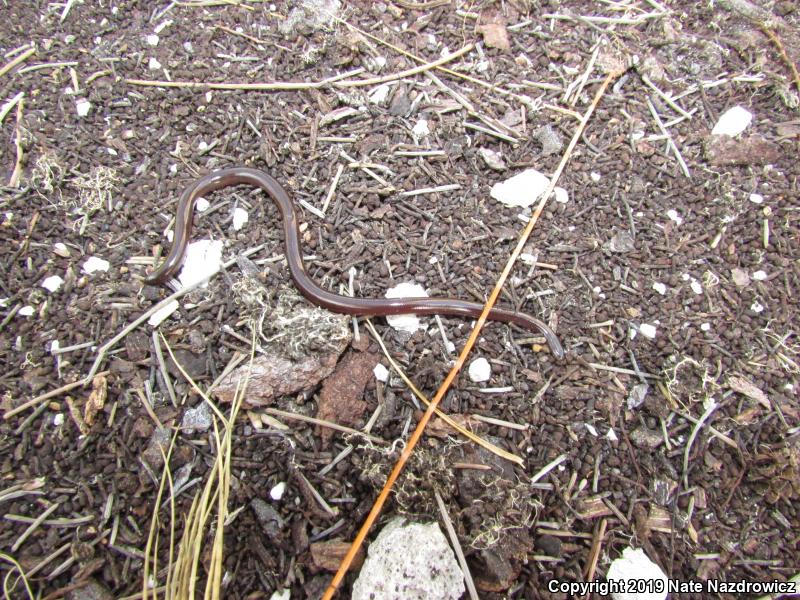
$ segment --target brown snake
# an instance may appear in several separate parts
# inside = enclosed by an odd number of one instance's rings
[[[145,278],[147,284],[164,284],[174,277],[182,264],[191,233],[195,201],[200,197],[229,186],[244,184],[262,189],[277,205],[281,213],[284,237],[285,253],[292,279],[302,295],[314,304],[334,312],[352,315],[382,316],[400,314],[412,314],[425,315],[437,314],[478,318],[482,313],[483,305],[454,298],[403,298],[385,299],[348,297],[330,292],[317,285],[306,272],[301,252],[297,217],[292,202],[284,189],[273,177],[262,171],[245,167],[233,167],[211,173],[197,180],[184,191],[179,200],[177,208],[174,242],[164,262]],[[564,350],[553,330],[540,320],[527,314],[494,307],[488,314],[488,319],[516,324],[526,329],[540,333],[544,336],[553,355],[559,359],[564,359]]]

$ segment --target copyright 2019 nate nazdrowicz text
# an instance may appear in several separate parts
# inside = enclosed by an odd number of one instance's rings
[[[713,579],[703,581],[695,580],[685,581],[674,579],[622,579],[598,580],[586,582],[551,580],[547,585],[548,591],[566,593],[572,596],[584,596],[591,593],[601,596],[607,596],[611,594],[640,594],[685,593],[714,594],[718,593],[763,595],[800,593],[800,586],[795,583],[775,580],[763,582],[759,581],[724,581]]]

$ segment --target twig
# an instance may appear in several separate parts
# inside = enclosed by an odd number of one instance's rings
[[[3,104],[0,108],[0,124],[1,124],[9,112],[21,101],[24,96],[24,92],[19,92],[12,98]]]
[[[546,465],[531,478],[531,484],[537,483],[541,479],[552,470],[558,466],[565,461],[568,457],[564,453]]]
[[[173,293],[151,308],[128,325],[119,333],[99,348],[97,356],[88,374],[83,380],[84,384],[91,382],[95,374],[107,353],[112,347],[154,314],[179,298],[187,294],[194,289],[201,285],[205,281],[198,281]]]
[[[685,490],[689,488],[688,481],[688,462],[692,444],[693,444],[700,429],[704,423],[718,406],[719,405],[712,400],[701,417],[697,421],[687,442],[683,459],[683,482]]]
[[[585,572],[585,581],[593,581],[601,549],[607,526],[607,519],[603,518],[600,523],[593,539]]]
[[[464,125],[465,128],[470,129],[492,136],[496,137],[502,140],[512,144],[517,144],[520,142],[517,139],[502,133],[474,123],[465,122]]]
[[[268,414],[274,415],[293,420],[297,420],[332,429],[345,433],[357,435],[366,438],[371,441],[377,443],[387,443],[386,441],[372,435],[368,435],[361,431],[344,426],[335,423],[296,413],[289,412],[269,407],[262,409]]]
[[[13,59],[1,68],[0,69],[0,76],[4,75],[10,71],[16,66],[28,59],[32,55],[36,52],[35,47],[31,47],[23,53]]]
[[[338,164],[337,170],[322,206],[322,212],[324,216],[335,193],[339,181],[344,169],[344,165]]]
[[[445,192],[457,190],[462,187],[458,184],[448,184],[440,186],[429,188],[424,188],[402,192],[398,195],[406,197],[411,197],[424,194]]]
[[[689,170],[671,135],[664,125],[649,97],[646,98],[646,99],[650,112],[662,134],[666,136],[668,145],[674,154],[684,174],[687,178],[691,178]]]
[[[471,350],[478,338],[490,312],[496,301],[506,281],[546,205],[590,118],[609,85],[622,74],[622,71],[612,71],[603,81],[581,120],[558,166],[552,176],[549,184],[543,193],[540,201],[520,237],[484,306],[480,316],[475,324],[463,349],[414,430],[367,517],[352,543],[346,555],[323,596],[323,600],[330,600],[336,592],[372,525],[380,513],[398,476],[402,471],[428,423],[463,366]]]
[[[39,528],[44,521],[59,507],[59,503],[57,502],[50,506],[33,521],[29,526],[17,539],[11,547],[11,552],[16,552],[20,547],[35,530]]]
[[[691,114],[679,106],[672,98],[657,87],[646,75],[642,75],[642,81],[649,87],[673,109],[686,119],[691,119]]]
[[[70,391],[78,387],[82,386],[86,383],[86,379],[82,379],[65,385],[36,397],[6,412],[3,416],[4,420],[8,420],[20,413],[49,399]],[[98,374],[107,375],[110,371],[105,371]]]
[[[19,187],[21,175],[23,155],[24,154],[22,146],[22,114],[24,103],[24,99],[20,98],[16,106],[16,132],[15,136],[16,158],[15,165],[9,181],[9,187]]]
[[[124,79],[126,84],[153,87],[232,90],[267,91],[285,91],[317,89],[329,86],[339,88],[347,88],[369,86],[404,78],[424,72],[452,61],[467,53],[473,49],[473,45],[469,44],[453,53],[432,62],[381,77],[354,80],[338,81],[336,77],[316,82],[281,82],[259,83],[209,82],[174,81],[130,79]]]
[[[178,402],[171,379],[169,376],[158,336],[155,328],[152,333],[152,340],[156,357],[160,371],[172,403],[174,407],[178,407]]]
[[[461,569],[469,595],[472,600],[478,600],[479,598],[465,557],[446,507],[438,491],[434,490],[434,495],[447,532]]]
[[[760,23],[762,30],[777,48],[782,59],[787,66],[788,66],[792,73],[796,87],[800,92],[800,72],[798,72],[798,68],[788,55],[788,54],[779,36],[768,27],[766,23]]]

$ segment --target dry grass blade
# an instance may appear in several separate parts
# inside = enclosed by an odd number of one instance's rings
[[[441,418],[454,429],[472,441],[498,456],[520,465],[524,464],[523,459],[498,447],[461,426],[448,415],[437,408],[434,413]],[[368,318],[366,322],[367,327],[378,343],[391,366],[398,374],[407,386],[417,398],[427,406],[430,406],[430,401],[416,386],[405,373],[402,368],[393,358],[389,353],[382,339]]]
[[[190,384],[214,410],[216,416],[213,421],[214,437],[217,453],[204,487],[194,498],[185,522],[184,530],[176,559],[172,564],[174,539],[171,534],[170,547],[170,566],[165,591],[166,598],[178,600],[195,597],[202,551],[209,531],[208,523],[216,509],[213,531],[212,551],[208,565],[203,596],[206,600],[217,600],[222,597],[222,581],[224,570],[224,527],[228,517],[228,505],[231,477],[231,466],[232,444],[235,424],[249,381],[249,373],[237,389],[229,417],[225,418],[191,378],[176,362],[181,372]],[[254,358],[256,344],[254,331],[251,345],[250,366]],[[171,357],[175,360],[170,347],[162,335],[162,339]],[[174,503],[171,516],[174,523]]]
[[[141,597],[145,600],[149,599],[150,585],[150,562],[152,553],[153,576],[157,577],[158,570],[157,566],[158,548],[158,532],[159,528],[158,507],[160,506],[166,481],[169,481],[170,492],[172,496],[172,476],[170,470],[169,463],[177,436],[177,431],[173,435],[166,454],[159,448],[164,459],[164,468],[156,497],[147,540],[144,553],[145,557],[143,571],[143,577]],[[172,540],[174,533],[174,513],[171,522],[170,564],[172,560]],[[157,586],[157,581],[153,581],[153,587]]]
[[[7,600],[20,597],[10,594],[16,587],[21,578],[22,581],[29,599],[33,600],[35,597],[25,574],[20,564],[12,557],[4,553],[0,553],[0,560],[10,563],[14,567],[5,575],[3,582],[3,588],[4,598]],[[9,586],[9,582],[15,571],[19,573],[18,578],[13,585]]]

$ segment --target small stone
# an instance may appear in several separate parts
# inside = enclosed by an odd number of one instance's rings
[[[753,193],[752,192],[749,196],[750,203],[751,202],[755,204],[759,204],[763,203],[764,198],[761,194]]]
[[[397,285],[387,290],[385,294],[386,298],[428,297],[428,294],[420,284],[407,282],[402,282]],[[421,328],[421,323],[419,318],[413,314],[405,315],[387,315],[386,319],[388,324],[397,331],[403,331],[413,334]]]
[[[79,99],[76,103],[76,112],[79,117],[86,117],[89,113],[92,107],[91,102],[85,99]]]
[[[491,197],[507,206],[524,208],[530,206],[539,199],[550,183],[549,178],[542,173],[534,169],[528,169],[504,181],[494,184],[490,192]]]
[[[666,294],[667,286],[664,284],[660,282],[654,282],[652,288],[658,293],[662,296]]]
[[[645,400],[649,390],[649,386],[645,383],[641,383],[634,386],[629,393],[627,400],[627,408],[631,410],[640,406]]]
[[[195,210],[200,213],[205,212],[210,206],[210,202],[206,199],[201,197],[196,200],[195,205]]]
[[[734,106],[720,116],[712,131],[712,135],[725,135],[733,137],[743,132],[751,123],[753,116],[749,111],[740,106]]]
[[[597,182],[599,182],[601,178],[601,176],[600,174],[596,172],[592,172],[590,175],[591,180],[596,183]]]
[[[635,250],[635,241],[632,235],[627,231],[621,231],[616,234],[607,242],[603,246],[605,249],[615,253],[626,253]]]
[[[202,431],[208,430],[212,422],[212,417],[211,410],[207,402],[203,400],[196,407],[187,409],[184,414],[181,424],[181,429],[185,430]]]
[[[34,310],[33,306],[27,305],[25,306],[24,306],[18,311],[18,315],[26,317],[32,316],[34,314]]]
[[[416,123],[412,129],[412,135],[416,140],[426,137],[430,135],[430,131],[427,120],[421,119]]]
[[[389,372],[387,368],[382,364],[378,363],[373,370],[376,380],[381,382],[385,382],[388,380]]]
[[[750,277],[747,271],[743,269],[737,268],[733,268],[731,271],[731,277],[734,283],[737,287],[742,288],[747,287],[750,283]]]
[[[711,326],[710,323],[704,322],[706,323],[702,323],[700,327],[701,331],[707,332],[711,330]]]
[[[751,306],[751,310],[757,314],[763,312],[764,308],[764,306],[757,301],[755,301]]]
[[[269,493],[271,498],[276,501],[281,500],[285,492],[286,488],[286,482],[280,482],[272,487]]]
[[[158,35],[156,34],[151,34],[147,36],[146,37],[146,41],[148,45],[154,47],[158,45],[160,39]]]
[[[656,336],[657,330],[655,326],[647,323],[642,323],[638,329],[640,333],[649,339],[654,339]]]
[[[635,549],[628,547],[623,550],[621,557],[614,560],[609,567],[606,579],[620,582],[625,581],[645,581],[650,582],[646,593],[622,592],[611,593],[613,600],[665,600],[668,595],[668,578],[661,570],[659,566],[652,562],[642,549]],[[664,590],[659,592],[650,591],[655,588],[658,582],[658,589]]]
[[[54,254],[63,258],[68,258],[71,256],[71,252],[65,244],[61,242],[54,243],[53,250]]]
[[[662,433],[648,429],[644,426],[640,426],[630,434],[630,438],[634,445],[635,445],[646,450],[652,450],[658,447],[663,441]]]
[[[693,279],[690,284],[690,287],[695,294],[699,295],[703,293],[703,289],[701,283],[696,280]]]
[[[218,272],[222,264],[222,256],[223,242],[219,240],[201,239],[189,244],[187,248],[184,262],[178,277],[182,288],[188,287],[207,280]]]
[[[249,219],[249,215],[247,211],[240,207],[236,207],[233,212],[232,223],[233,229],[237,231],[242,229]]]
[[[759,271],[755,271],[752,275],[752,279],[756,281],[763,281],[767,279],[767,274],[766,272],[762,270],[757,270]]]
[[[439,600],[457,600],[465,591],[463,575],[450,546],[436,523],[408,523],[400,516],[392,520],[384,527],[369,547],[368,556],[352,589],[352,600],[393,600],[399,598],[406,600],[426,600],[432,598]]]
[[[508,169],[503,159],[501,154],[493,150],[486,148],[481,148],[477,151],[489,168],[499,171],[502,171]]]
[[[162,68],[162,67],[161,63],[154,57],[149,58],[148,67],[151,70],[157,70]]]
[[[263,529],[265,533],[270,540],[276,540],[279,536],[284,526],[284,522],[277,510],[260,498],[256,498],[251,501],[251,507]]]
[[[491,376],[491,366],[487,359],[480,357],[471,362],[468,369],[468,373],[471,380],[476,383],[487,382]]]
[[[385,105],[391,91],[391,87],[387,84],[382,84],[373,89],[369,94],[369,99],[370,103],[378,105]]]
[[[556,186],[553,191],[554,195],[554,199],[557,203],[566,204],[569,200],[569,195],[566,189],[562,187]]]
[[[87,274],[91,274],[98,271],[104,272],[108,271],[110,267],[110,263],[107,261],[98,257],[92,256],[85,261],[82,267],[82,271]]]
[[[671,209],[667,211],[667,215],[670,220],[674,222],[678,225],[682,225],[683,219],[676,210],[672,209]]]
[[[64,281],[61,277],[57,275],[53,275],[46,278],[40,285],[51,292],[55,292],[63,285]]]

